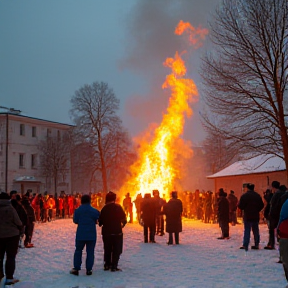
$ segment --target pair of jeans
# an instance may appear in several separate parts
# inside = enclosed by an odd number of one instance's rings
[[[74,267],[76,270],[80,270],[81,269],[82,259],[82,252],[85,246],[86,246],[86,269],[87,271],[92,270],[92,268],[94,264],[94,251],[96,243],[96,240],[76,240],[75,242],[76,250],[75,248],[74,259]]]
[[[246,248],[248,248],[250,240],[250,235],[251,229],[253,233],[255,246],[259,246],[260,241],[259,226],[259,221],[252,221],[244,220],[244,229],[243,246]]]
[[[20,239],[20,235],[4,238],[0,238],[0,276],[4,276],[3,269],[3,265],[5,253],[6,253],[5,272],[6,278],[9,279],[13,279],[13,275],[15,270],[15,260],[18,249],[19,239]]]

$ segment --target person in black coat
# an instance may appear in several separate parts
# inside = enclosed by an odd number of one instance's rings
[[[22,200],[22,204],[25,209],[27,213],[28,220],[26,225],[25,228],[25,236],[24,245],[26,248],[30,248],[35,246],[31,243],[34,230],[34,226],[36,221],[36,218],[34,209],[31,205],[29,198],[26,196],[24,196]]]
[[[222,234],[218,239],[229,239],[229,202],[227,198],[227,193],[224,192],[223,188],[220,188],[219,190],[218,209],[218,220],[220,228],[221,228]]]
[[[20,231],[19,247],[21,247],[21,243],[24,236],[25,230],[26,227],[28,222],[28,218],[27,213],[25,209],[22,205],[20,201],[21,199],[20,195],[16,194],[15,193],[13,197],[11,200],[11,205],[13,206],[17,213],[23,225],[22,224],[22,228]]]
[[[172,246],[173,242],[173,235],[174,233],[175,243],[179,245],[179,233],[182,232],[182,218],[183,206],[182,201],[178,198],[177,191],[172,191],[171,196],[172,197],[168,202],[168,203],[163,206],[163,213],[166,217],[166,232],[169,233],[169,238],[167,244]]]
[[[140,208],[141,218],[143,222],[144,232],[144,243],[148,243],[148,235],[149,237],[149,242],[152,243],[156,243],[155,240],[156,222],[157,210],[157,206],[154,200],[154,199],[151,198],[151,194],[147,192],[144,196],[143,200],[142,200]]]
[[[281,209],[281,197],[284,195],[285,191],[278,189],[280,188],[280,184],[278,181],[273,181],[272,184],[271,183],[273,195],[270,202],[269,221],[269,233],[271,233],[271,240],[269,244],[270,245],[265,246],[264,249],[271,250],[275,249],[275,230],[277,227],[279,220],[280,213]]]
[[[255,245],[250,247],[253,249],[259,249],[260,238],[259,229],[259,219],[260,219],[259,215],[260,211],[264,208],[264,204],[261,196],[256,192],[254,190],[255,185],[249,182],[246,186],[246,192],[241,196],[238,204],[238,208],[244,211],[243,219],[244,225],[244,229],[243,246],[240,247],[240,249],[245,249],[247,252],[249,246],[250,238],[250,234],[251,228],[253,233]]]
[[[275,242],[275,235],[274,228],[271,228],[271,225],[269,225],[269,220],[270,206],[270,202],[273,196],[272,190],[268,189],[264,192],[264,198],[266,202],[266,205],[264,209],[264,217],[267,221],[267,224],[269,232],[269,235],[268,244],[263,248],[268,247],[273,247],[274,250]]]
[[[116,194],[111,191],[109,191],[106,196],[106,200],[105,205],[102,209],[99,219],[99,226],[102,227],[102,236],[104,247],[104,271],[111,269],[112,272],[122,270],[118,268],[118,264],[123,248],[123,234],[122,229],[127,223],[126,215],[121,205],[115,203],[116,199]]]
[[[234,227],[237,223],[237,217],[236,213],[238,201],[238,199],[235,195],[234,191],[232,190],[230,190],[230,194],[227,197],[227,198],[229,202],[229,221]]]

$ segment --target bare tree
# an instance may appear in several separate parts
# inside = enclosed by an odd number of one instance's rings
[[[225,139],[220,135],[215,133],[210,132],[207,136],[202,143],[204,154],[204,160],[207,165],[209,165],[209,173],[215,173],[223,169],[234,162],[235,160],[239,161],[239,151],[237,146],[233,145],[229,145],[229,141]]]
[[[287,91],[288,71],[288,0],[225,0],[216,12],[214,21],[211,26],[211,38],[215,48],[204,57],[201,72],[204,82],[204,99],[208,109],[203,116],[203,122],[207,129],[217,133],[229,141],[229,145],[238,145],[239,150],[254,151],[261,153],[269,153],[283,157],[288,168],[288,95]]]
[[[111,171],[120,164],[120,155],[125,155],[123,152],[130,144],[122,126],[121,119],[115,114],[119,107],[119,101],[114,94],[113,90],[109,88],[107,83],[101,82],[95,82],[91,85],[84,85],[81,89],[77,90],[71,100],[72,108],[70,111],[77,128],[77,133],[81,135],[82,141],[86,141],[92,147],[93,153],[93,163],[90,171],[91,179],[97,179],[100,172],[102,180],[102,188],[104,192],[108,192],[108,186],[113,174],[115,178],[116,173]],[[119,143],[126,143],[120,147]]]
[[[40,156],[41,172],[44,177],[46,177],[46,182],[52,181],[54,185],[54,191],[56,194],[59,181],[65,182],[65,180],[69,172],[70,166],[70,156],[71,138],[71,134],[68,132],[63,134],[61,138],[58,136],[48,136],[47,139],[40,142],[38,147],[41,152]]]

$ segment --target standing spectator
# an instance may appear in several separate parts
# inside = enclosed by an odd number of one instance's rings
[[[59,218],[64,218],[65,216],[64,201],[62,194],[60,197],[59,195],[58,202],[59,214]]]
[[[74,210],[74,197],[72,195],[68,195],[68,216],[69,218],[73,216]]]
[[[270,208],[270,203],[273,196],[272,190],[268,189],[264,192],[264,198],[266,202],[266,205],[264,209],[264,217],[267,221],[267,223],[269,234],[268,244],[263,248],[266,249],[265,247],[271,247],[273,250],[275,246],[275,235],[274,228],[270,228],[273,226],[271,225],[270,224],[269,218]]]
[[[29,198],[26,196],[24,196],[22,200],[22,204],[25,209],[27,213],[27,217],[28,219],[27,224],[25,227],[25,235],[24,246],[27,248],[31,248],[35,246],[31,243],[34,229],[35,221],[36,221],[35,212],[32,206],[31,206]]]
[[[153,190],[153,198],[155,202],[156,210],[156,235],[163,236],[164,234],[164,218],[162,213],[161,215],[161,212],[162,208],[165,203],[165,200],[160,197],[159,192],[158,190]]]
[[[183,208],[182,201],[178,198],[177,191],[172,191],[171,196],[172,197],[168,202],[168,203],[164,205],[163,209],[163,213],[166,217],[166,232],[169,233],[169,236],[167,244],[172,246],[173,242],[173,233],[175,240],[175,244],[179,244],[179,233],[182,232],[182,216]]]
[[[279,246],[280,258],[283,264],[283,266],[287,282],[288,282],[288,200],[286,200],[281,209],[280,214],[277,230],[279,238]]]
[[[137,217],[138,223],[140,223],[141,211],[141,203],[143,199],[141,193],[138,193],[135,200],[133,201],[135,205]]]
[[[56,213],[54,209],[56,209],[55,208],[55,202],[54,198],[52,194],[50,194],[48,200],[47,200],[48,216],[48,220],[49,222],[53,220],[53,215],[54,217]],[[53,209],[54,211],[54,212],[53,214]]]
[[[56,218],[59,218],[60,216],[59,205],[59,201],[57,192],[55,192],[54,197],[55,204],[56,214]]]
[[[269,222],[269,233],[271,229],[271,234],[273,233],[273,237],[271,236],[271,241],[270,245],[265,246],[264,249],[272,250],[275,249],[275,230],[277,227],[279,220],[281,208],[281,198],[284,194],[286,192],[279,189],[280,185],[281,184],[277,181],[273,181],[271,185],[272,187],[272,191],[273,195],[270,202]]]
[[[209,223],[210,221],[213,209],[212,206],[212,196],[213,192],[211,191],[207,191],[206,195],[205,193],[204,210],[204,223]]]
[[[127,220],[129,215],[129,223],[133,223],[133,205],[130,195],[130,193],[127,193],[125,196],[124,200],[123,201],[123,207],[126,214]]]
[[[263,209],[264,205],[263,201],[261,197],[258,193],[254,191],[254,184],[248,183],[246,186],[246,192],[242,195],[238,204],[239,209],[244,211],[243,219],[244,223],[244,229],[243,246],[240,247],[240,249],[245,249],[246,252],[249,246],[250,238],[250,234],[251,228],[253,233],[255,245],[250,247],[253,249],[259,249],[260,238],[259,229],[259,218],[260,220],[259,213]]]
[[[142,202],[141,203],[141,218],[143,222],[144,236],[144,243],[148,243],[148,237],[150,243],[156,243],[155,239],[156,221],[156,208],[155,203],[151,197],[151,193],[146,193]]]
[[[234,191],[232,190],[230,190],[230,195],[229,193],[227,200],[228,198],[229,204],[229,221],[234,227],[237,223],[237,217],[236,213],[238,201],[238,199],[235,195]]]
[[[11,285],[20,281],[18,279],[12,278],[15,270],[15,260],[18,249],[18,245],[20,237],[20,231],[22,228],[22,223],[16,211],[12,206],[10,202],[10,198],[8,194],[4,192],[1,192],[0,197],[0,278],[1,280],[4,276],[3,262],[6,254],[5,273],[6,277],[5,285]]]
[[[81,198],[81,206],[77,209],[75,211],[73,218],[73,222],[78,225],[76,233],[75,245],[76,247],[74,255],[74,268],[71,269],[70,273],[74,275],[79,275],[79,270],[81,270],[82,258],[82,251],[86,245],[86,275],[92,275],[92,268],[94,264],[94,251],[96,243],[97,236],[96,229],[96,224],[100,216],[100,212],[96,209],[91,206],[91,199],[89,195],[83,195]]]
[[[21,228],[20,234],[19,247],[23,246],[22,245],[22,240],[24,236],[25,228],[27,226],[28,218],[27,213],[25,209],[22,205],[21,202],[21,198],[19,194],[14,194],[15,196],[15,198],[11,199],[11,203],[14,208],[16,211],[22,223],[22,230]]]
[[[220,188],[219,190],[218,209],[218,219],[219,225],[221,229],[222,235],[217,239],[229,239],[229,202],[226,197],[227,197],[227,193],[225,192],[224,192],[223,188]]]
[[[99,220],[99,226],[102,227],[102,236],[104,247],[104,271],[111,269],[111,272],[119,271],[122,270],[118,268],[118,264],[123,248],[123,234],[122,229],[127,223],[126,215],[121,205],[115,203],[116,199],[116,194],[111,191],[109,191],[106,196],[105,203],[104,207],[102,208]]]
[[[37,196],[36,194],[31,203],[31,204],[35,212],[36,216],[36,221],[40,221],[40,198],[42,198],[42,195],[41,194],[37,194]]]

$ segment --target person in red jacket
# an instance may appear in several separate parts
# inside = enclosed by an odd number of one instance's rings
[[[59,214],[59,218],[64,218],[65,214],[64,212],[63,197],[59,197],[58,200]]]

